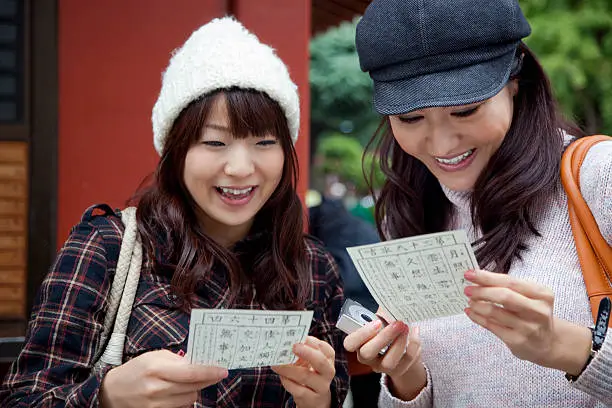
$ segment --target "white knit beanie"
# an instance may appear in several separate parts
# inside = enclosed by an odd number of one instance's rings
[[[182,47],[175,51],[163,76],[161,90],[152,112],[152,121],[154,137],[154,145],[157,151],[161,155],[166,137],[176,119],[184,108],[196,99],[203,95],[219,89],[234,87],[262,91],[278,103],[285,113],[293,143],[297,141],[299,125],[299,99],[297,87],[291,80],[287,68],[271,47],[263,44],[239,22],[229,16],[213,20],[194,31]]]

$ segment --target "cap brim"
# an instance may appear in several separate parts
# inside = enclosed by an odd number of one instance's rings
[[[391,81],[380,81],[374,80],[374,95],[373,99],[375,111],[383,115],[394,115],[431,107],[455,106],[475,103],[488,99],[499,93],[508,81],[515,54],[515,47],[511,51],[497,58],[465,67],[422,75],[416,77]]]

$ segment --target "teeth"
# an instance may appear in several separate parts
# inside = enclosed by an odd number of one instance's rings
[[[460,155],[450,159],[434,158],[439,162],[445,164],[454,165],[459,163],[464,160],[468,157],[473,153],[474,149],[472,149]]]
[[[250,193],[253,189],[253,187],[251,187],[244,189],[236,189],[221,187],[219,187],[222,192],[226,194],[238,195],[242,195]]]

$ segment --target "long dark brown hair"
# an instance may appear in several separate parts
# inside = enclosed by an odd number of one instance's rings
[[[546,74],[534,55],[523,43],[517,49],[517,58],[522,54],[522,68],[510,79],[519,79],[519,88],[515,100],[512,124],[498,151],[493,155],[476,182],[471,197],[472,223],[482,231],[482,237],[473,243],[478,261],[481,266],[493,266],[494,271],[504,273],[508,271],[514,259],[521,259],[521,252],[527,248],[525,241],[529,235],[540,235],[532,221],[533,216],[545,202],[545,198],[556,192],[558,187],[560,160],[564,145],[563,131],[580,138],[584,133],[575,125],[564,120],[559,112]],[[375,207],[376,220],[379,234],[387,239],[413,236],[426,233],[439,232],[449,228],[453,213],[452,206],[434,175],[418,160],[404,152],[394,139],[388,117],[385,117],[365,150],[377,155],[381,168],[387,179],[380,192]],[[364,169],[370,184],[372,186],[373,169]]]
[[[230,297],[224,306],[228,307],[238,302],[249,302],[255,286],[256,300],[270,309],[288,308],[295,309],[303,308],[310,290],[310,278],[303,232],[303,209],[296,191],[298,173],[296,152],[291,139],[285,114],[278,103],[262,92],[231,88],[205,95],[189,104],[179,115],[167,136],[159,163],[150,183],[142,187],[133,200],[138,204],[137,216],[138,226],[146,253],[154,262],[154,270],[172,274],[171,286],[184,308],[188,309],[197,287],[206,283],[213,272],[227,273],[230,285]],[[209,237],[198,222],[197,205],[186,188],[183,177],[186,154],[190,148],[199,141],[202,129],[217,98],[225,98],[229,119],[228,125],[233,136],[239,138],[272,134],[278,137],[284,153],[284,164],[282,178],[276,190],[257,215],[250,235],[259,236],[257,247],[244,257],[236,251],[223,247]]]

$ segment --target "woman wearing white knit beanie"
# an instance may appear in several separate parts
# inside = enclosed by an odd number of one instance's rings
[[[442,1],[402,0],[372,0],[356,28],[356,46],[361,68],[373,79],[374,107],[384,118],[369,143],[387,179],[377,195],[375,212],[377,228],[385,240],[464,230],[475,253],[476,269],[451,255],[438,267],[421,255],[406,275],[414,278],[411,285],[427,287],[416,294],[409,291],[395,303],[395,311],[382,302],[378,302],[399,320],[380,330],[373,324],[346,336],[345,346],[360,362],[383,374],[378,404],[380,408],[535,407],[612,407],[612,331],[608,330],[612,281],[612,137],[591,138],[560,113],[548,76],[534,53],[523,41],[532,31],[518,0],[464,0]],[[446,317],[429,293],[461,302],[464,309]],[[424,314],[411,320],[397,312],[412,309]],[[465,283],[462,288],[447,290],[446,280]],[[419,276],[426,269],[437,277],[421,280]]]
[[[106,337],[102,329],[108,309],[110,288],[118,261],[124,229],[120,212],[100,204],[89,209],[71,234],[41,288],[24,347],[0,391],[2,406],[93,406],[99,403],[104,407],[213,407],[290,407],[311,408],[341,407],[348,389],[348,375],[341,334],[334,327],[344,298],[339,274],[331,257],[318,242],[304,235],[302,206],[296,191],[298,161],[294,147],[299,127],[299,97],[285,65],[274,52],[232,18],[216,19],[196,30],[181,48],[175,51],[163,76],[162,87],[152,115],[155,148],[161,157],[152,182],[137,194],[136,224],[143,251],[142,266],[119,366],[92,368]],[[293,345],[297,363],[274,367],[251,365],[236,369],[190,364],[185,357],[191,308],[310,310],[315,312],[306,342]]]

